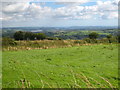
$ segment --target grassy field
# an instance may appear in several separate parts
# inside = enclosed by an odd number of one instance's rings
[[[33,50],[10,51],[3,51],[3,78],[2,82],[3,88],[101,88],[99,87],[106,88],[117,88],[118,86],[118,79],[119,81],[118,74],[118,46],[114,44],[115,45],[112,44],[108,45],[101,45],[81,46],[62,48],[53,48],[49,49]]]

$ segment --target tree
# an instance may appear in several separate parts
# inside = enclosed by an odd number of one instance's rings
[[[16,40],[24,40],[24,35],[25,33],[21,31],[17,31],[16,33],[15,31],[14,38]]]
[[[35,33],[29,32],[17,31],[16,33],[15,31],[14,38],[16,40],[41,40],[46,39],[47,36],[43,33]]]
[[[109,43],[113,43],[111,41],[112,35],[110,34],[106,36],[109,42]]]
[[[35,38],[35,37],[34,33],[30,32],[25,32],[24,36],[24,40],[34,40]]]
[[[112,35],[110,34],[106,36],[108,39],[112,38]]]
[[[99,35],[98,33],[94,32],[93,32],[89,34],[89,38],[92,39],[97,39]]]
[[[46,35],[43,33],[37,33],[36,32],[35,37],[37,40],[41,40],[46,39]]]

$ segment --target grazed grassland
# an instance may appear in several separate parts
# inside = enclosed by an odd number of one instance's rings
[[[3,88],[101,88],[99,87],[106,88],[114,88],[118,87],[118,79],[119,81],[118,74],[118,46],[114,44],[115,45],[112,44],[108,45],[97,45],[83,46],[79,46],[63,48],[39,49],[41,50],[30,50],[10,51],[3,51],[3,84]]]

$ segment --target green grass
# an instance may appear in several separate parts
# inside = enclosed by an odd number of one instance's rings
[[[2,51],[0,46],[0,89],[2,89]]]
[[[117,45],[111,45],[113,44],[109,45],[102,45],[82,46],[76,47],[62,48],[46,49],[38,50],[8,51],[3,52],[3,78],[2,82],[3,88],[29,88],[27,87],[34,88],[101,88],[99,87],[106,88],[110,88],[114,87],[114,88],[118,87],[118,49]]]
[[[91,32],[95,32],[99,34],[100,35],[109,35],[110,33],[111,31],[111,33],[116,31],[112,30],[110,30],[105,32],[100,30],[101,31],[97,30],[99,31],[95,30],[89,30],[91,31],[87,30],[81,30],[79,31],[68,31],[67,33],[67,31],[63,33],[59,32],[60,33],[55,33],[54,37],[55,36],[59,36],[64,35],[70,36],[75,35],[87,35],[91,33]]]

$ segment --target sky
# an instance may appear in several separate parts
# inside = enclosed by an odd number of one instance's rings
[[[0,22],[2,22],[2,26],[5,27],[57,27],[74,26],[117,26],[118,24],[118,1],[120,0],[50,0],[52,1],[44,0],[23,0],[19,1],[11,0],[4,0],[0,3],[0,7],[2,7],[0,11],[1,11],[0,16]]]

